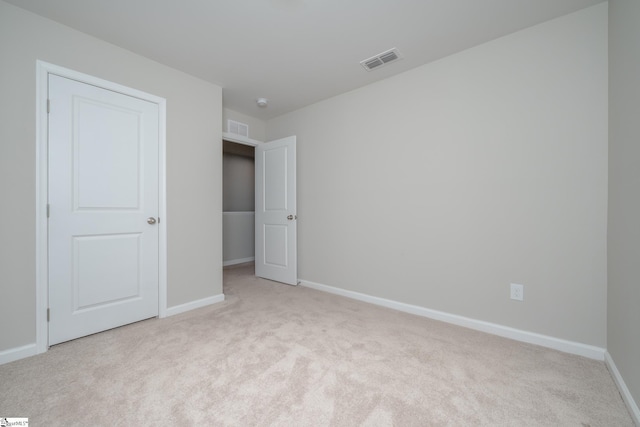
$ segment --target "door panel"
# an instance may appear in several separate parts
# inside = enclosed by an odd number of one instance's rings
[[[293,285],[297,285],[297,233],[296,200],[296,136],[286,138],[259,145],[255,147],[256,183],[256,201],[255,205],[256,213],[256,256],[255,265],[257,276]]]
[[[282,147],[274,147],[269,149],[265,149],[263,154],[264,158],[264,162],[263,175],[264,183],[263,187],[264,191],[264,211],[271,212],[287,212],[287,157],[289,153],[288,147],[284,146]]]
[[[138,111],[129,110],[115,105],[97,102],[94,100],[77,97],[74,103],[73,118],[75,139],[73,137],[74,151],[74,203],[77,209],[108,209],[112,208],[125,209],[138,209],[140,205],[140,185],[141,163],[140,159],[141,141],[138,136],[140,115]]]
[[[264,224],[264,241],[269,243],[265,245],[264,263],[269,266],[280,267],[286,268],[288,266],[287,253],[287,235],[288,225],[282,225]]]
[[[73,284],[74,298],[74,312],[85,309],[133,298],[140,298],[140,282],[138,272],[144,266],[140,266],[140,233],[129,234],[92,236],[74,236],[73,260],[74,270]],[[112,268],[111,263],[117,264],[118,268]],[[110,263],[103,262],[110,259]]]
[[[50,309],[49,340],[50,345],[158,315],[158,297],[159,237],[157,225],[147,223],[147,217],[157,217],[159,209],[158,155],[159,151],[159,116],[157,104],[55,75],[49,75],[49,96],[51,107],[49,118],[49,305]]]

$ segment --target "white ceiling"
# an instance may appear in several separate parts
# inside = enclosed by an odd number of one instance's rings
[[[351,90],[507,34],[597,3],[603,0],[4,0],[31,11],[223,87],[224,107],[258,118],[268,119],[341,93]],[[393,47],[397,48],[405,58],[368,73],[358,62]],[[255,101],[259,97],[269,98],[268,108],[258,108]]]

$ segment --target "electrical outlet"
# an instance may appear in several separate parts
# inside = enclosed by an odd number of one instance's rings
[[[524,285],[511,283],[510,288],[510,298],[513,300],[523,301],[524,295]]]

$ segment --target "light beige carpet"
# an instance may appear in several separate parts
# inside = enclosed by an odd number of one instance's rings
[[[30,426],[156,426],[161,425],[206,426],[280,425],[285,426],[474,426],[478,425],[547,426],[630,426],[634,425],[606,368],[603,363],[438,322],[299,287],[293,287],[253,278],[252,266],[225,270],[226,302],[165,319],[153,319],[52,347],[48,353],[0,366],[0,417],[29,417]]]

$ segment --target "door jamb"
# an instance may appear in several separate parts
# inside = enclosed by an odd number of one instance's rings
[[[47,318],[48,300],[48,221],[47,217],[48,187],[48,75],[53,74],[148,101],[157,104],[159,108],[159,219],[159,265],[158,316],[162,318],[167,316],[167,222],[166,195],[166,99],[118,84],[72,70],[37,60],[36,65],[36,203],[36,312],[36,354],[43,353],[48,350],[48,322]]]
[[[256,147],[258,145],[263,143],[262,141],[251,139],[243,136],[225,132],[223,132],[223,136],[222,140],[244,145]]]

